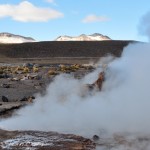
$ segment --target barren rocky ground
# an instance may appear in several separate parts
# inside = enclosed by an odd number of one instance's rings
[[[31,105],[33,101],[36,101],[36,93],[44,94],[46,88],[53,80],[56,75],[63,73],[69,74],[77,78],[82,78],[86,74],[94,70],[93,66],[87,65],[83,65],[83,63],[87,63],[91,61],[97,61],[100,57],[108,55],[106,54],[111,54],[116,56],[120,56],[123,49],[130,41],[110,41],[108,42],[63,42],[59,44],[59,46],[57,42],[46,42],[36,43],[18,44],[0,45],[0,113],[0,120],[11,116],[15,110],[26,105]],[[88,139],[80,136],[68,134],[64,134],[53,132],[27,131],[7,131],[0,129],[0,149],[6,149],[4,150],[14,149],[12,150],[18,149],[22,150],[26,149],[35,150],[77,150],[89,150],[96,149],[96,145],[98,150],[121,150],[125,148],[129,150],[135,149],[140,150],[144,147],[146,148],[143,150],[148,150],[149,146],[150,140],[149,136],[145,137],[141,136],[137,136],[133,137],[129,135],[125,134],[124,135],[120,134],[113,135],[112,137],[103,137],[93,136],[93,139]],[[25,64],[22,62],[31,62]]]
[[[133,42],[134,41],[123,41],[112,40],[108,41],[72,41],[74,42],[69,41],[57,42],[59,41],[43,42],[28,43],[16,44],[0,44],[0,58],[26,58],[49,58],[62,57],[60,58],[67,57],[72,57],[76,58],[83,57],[102,57],[108,55],[106,54],[111,54],[118,57],[120,56],[122,52],[124,47]]]
[[[11,117],[14,112],[21,107],[27,105],[31,105],[33,101],[36,101],[36,93],[44,94],[46,88],[54,78],[56,76],[62,73],[70,74],[76,78],[81,78],[86,74],[94,69],[92,66],[86,66],[74,64],[74,65],[68,64],[64,65],[58,64],[52,65],[26,64],[4,64],[6,63],[0,65],[0,120],[6,118]],[[10,131],[0,130],[0,149],[4,149],[8,150],[11,149],[15,150],[19,149],[22,150],[27,149],[36,150],[34,149],[41,150],[43,149],[56,150],[62,149],[67,150],[76,150],[74,149],[91,150],[96,148],[95,143],[88,139],[79,136],[73,135],[69,135],[61,134],[53,132],[48,132],[26,131]]]
[[[94,69],[92,66],[74,65],[67,65],[69,64],[64,65],[58,64],[48,65],[44,65],[34,64],[36,65],[30,64],[12,64],[1,64],[0,69],[0,116],[7,116],[11,110],[14,110],[19,108],[24,105],[32,103],[36,98],[36,94],[39,93],[44,94],[46,88],[54,78],[56,76],[62,73],[69,74],[75,77],[76,78],[80,78],[82,77],[89,72],[90,72]]]
[[[61,134],[54,132],[49,132],[31,131],[10,131],[0,130],[0,149],[11,150],[23,150],[27,149],[34,150],[93,150],[96,148],[96,144],[89,139],[83,138],[83,137],[70,134]]]

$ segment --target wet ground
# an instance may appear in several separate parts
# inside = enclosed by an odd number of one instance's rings
[[[27,149],[34,150],[94,150],[96,147],[95,143],[90,140],[91,139],[83,138],[83,137],[70,134],[62,134],[55,132],[49,132],[31,131],[10,131],[0,130],[0,149],[11,150],[23,150]]]

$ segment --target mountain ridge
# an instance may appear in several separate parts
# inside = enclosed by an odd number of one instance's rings
[[[90,35],[82,34],[78,36],[70,36],[66,35],[57,37],[55,40],[51,40],[54,41],[99,41],[112,40],[111,38],[105,35],[103,35],[99,33],[95,33]],[[17,43],[24,43],[33,42],[37,42],[36,40],[31,37],[27,37],[20,35],[18,35],[6,32],[2,32],[1,34],[0,32],[0,43],[6,44]]]
[[[54,40],[57,41],[100,41],[107,40],[111,40],[111,38],[105,35],[103,35],[99,33],[95,33],[90,35],[82,34],[78,36],[67,36],[69,35],[60,36]]]
[[[19,35],[17,35],[10,33],[6,32],[2,32],[1,34],[0,32],[0,43],[6,43],[4,44],[11,43],[23,43],[32,42],[36,42],[35,39],[31,38],[32,37],[27,37]]]

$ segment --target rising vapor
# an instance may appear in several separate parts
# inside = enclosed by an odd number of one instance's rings
[[[150,125],[150,116],[148,115],[150,112],[149,105],[150,107],[150,91],[149,93],[150,85],[150,69],[149,71],[150,62],[149,58],[150,54],[150,44],[132,44],[125,48],[121,58],[115,60],[108,65],[106,72],[106,80],[104,84],[101,92],[96,92],[91,95],[83,96],[83,85],[89,82],[89,78],[99,75],[98,74],[102,69],[98,67],[94,73],[87,75],[84,79],[80,80],[73,79],[71,76],[61,75],[55,78],[55,81],[48,86],[47,90],[47,94],[43,97],[38,95],[37,101],[31,106],[26,107],[18,111],[18,115],[10,119],[4,120],[0,122],[0,127],[13,130],[17,129],[24,130],[37,130],[56,131],[66,133],[71,133],[85,135],[90,135],[98,134],[101,130],[105,130],[112,133],[117,132],[136,132],[147,133]]]
[[[147,36],[150,42],[150,11],[147,13],[141,18],[139,26],[139,30],[140,34]]]

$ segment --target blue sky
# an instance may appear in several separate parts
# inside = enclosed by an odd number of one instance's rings
[[[141,17],[150,10],[150,0],[138,0],[140,1],[132,0],[71,0],[30,0],[26,1],[20,0],[0,0],[0,32],[8,32],[25,36],[29,36],[34,38],[37,40],[52,40],[56,38],[61,35],[65,35],[76,36],[81,34],[85,34],[100,33],[108,36],[113,39],[118,40],[134,40],[147,41],[146,37],[140,35],[138,31],[138,27]]]

